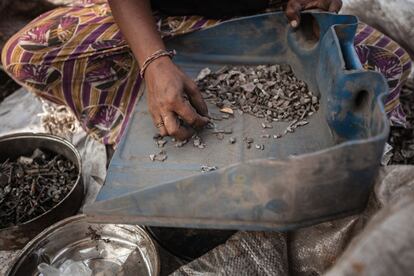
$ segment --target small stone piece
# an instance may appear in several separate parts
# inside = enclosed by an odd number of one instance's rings
[[[163,148],[167,142],[167,140],[160,139],[156,141],[157,145],[159,148]]]
[[[265,138],[266,139],[270,138],[270,134],[263,134],[262,133],[261,138]]]
[[[220,133],[227,134],[231,134],[233,133],[233,129],[232,128],[222,129],[217,129],[219,128],[215,129],[214,128],[213,133],[216,134]]]
[[[262,143],[261,145],[257,144],[256,143],[255,148],[259,150],[264,150],[264,146]]]
[[[210,123],[206,123],[208,124],[204,127],[207,129],[215,129],[216,127],[216,125],[212,122],[208,122]]]
[[[250,149],[252,144],[254,141],[254,139],[249,137],[245,137],[244,140],[246,144],[246,148],[249,149]]]
[[[45,153],[43,151],[39,149],[35,149],[35,150],[30,158],[35,159],[39,158],[41,159],[45,159],[46,157]]]
[[[271,124],[262,122],[261,125],[263,129],[272,129],[273,127]]]
[[[224,139],[224,134],[222,133],[217,133],[216,135],[217,139],[222,140]]]
[[[162,134],[157,133],[153,135],[153,140],[156,140],[164,138],[160,135]]]
[[[229,144],[235,144],[236,142],[237,141],[235,137],[230,137],[229,140]]]
[[[150,160],[154,162],[155,161],[164,162],[167,158],[168,157],[165,151],[163,150],[162,149],[159,153],[155,154],[150,154],[149,156]]]
[[[198,81],[202,80],[211,73],[211,71],[208,67],[206,68],[205,68],[201,70],[196,78],[196,81]]]
[[[305,126],[306,125],[310,123],[307,121],[297,121],[299,122],[295,123],[295,127]]]
[[[206,173],[206,172],[210,172],[219,169],[217,168],[219,167],[215,166],[202,165],[201,168],[201,172]]]
[[[244,140],[246,143],[253,143],[254,141],[254,139],[249,137],[245,137]]]
[[[22,156],[18,158],[17,161],[18,163],[26,165],[29,165],[33,163],[33,159],[29,157]]]
[[[188,140],[184,140],[182,141],[176,141],[175,146],[175,147],[180,148],[184,146],[184,145],[188,143]]]
[[[164,162],[167,158],[168,157],[165,151],[164,150],[160,151],[155,157],[156,162],[157,161]]]
[[[192,138],[194,138],[193,143],[194,147],[196,147],[200,149],[204,149],[206,146],[204,142],[203,144],[203,142],[199,136],[196,135]]]
[[[220,113],[221,112],[233,115],[234,113],[233,109],[232,109],[229,107],[224,107],[220,109]]]

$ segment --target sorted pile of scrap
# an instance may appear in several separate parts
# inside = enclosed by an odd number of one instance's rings
[[[219,107],[224,113],[231,113],[236,109],[243,113],[247,113],[259,118],[264,118],[267,122],[290,121],[301,121],[315,113],[319,107],[319,98],[311,92],[305,82],[296,78],[289,65],[261,65],[257,66],[252,66],[224,67],[216,72],[212,72],[209,68],[202,69],[196,80],[200,89],[203,93],[203,97],[209,102]]]
[[[0,164],[0,228],[4,228],[26,222],[48,211],[61,201],[70,191],[76,183],[78,176],[78,170],[74,164],[63,156],[48,152],[36,149],[30,157],[22,156],[13,161],[6,160]]]

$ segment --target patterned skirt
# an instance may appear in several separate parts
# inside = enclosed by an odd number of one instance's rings
[[[82,2],[50,11],[36,18],[9,40],[2,51],[2,64],[9,74],[20,84],[37,95],[58,104],[68,106],[86,131],[91,135],[106,144],[117,144],[125,130],[129,119],[137,102],[141,84],[138,65],[113,18],[108,4],[101,0],[83,0]],[[406,51],[388,37],[367,25],[360,23],[355,40],[356,51],[365,69],[380,71],[387,78],[390,89],[386,105],[386,110],[392,124],[405,126],[405,118],[399,100],[399,93],[411,70],[411,61]],[[186,16],[182,17],[159,17],[158,24],[163,36],[173,36],[199,30],[220,23],[220,20],[210,20],[197,16]]]

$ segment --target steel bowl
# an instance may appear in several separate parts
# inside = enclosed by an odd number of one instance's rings
[[[89,267],[92,271],[92,275],[158,275],[160,270],[160,264],[158,252],[154,243],[144,229],[138,226],[132,225],[110,224],[98,224],[88,223],[86,215],[78,215],[66,219],[57,223],[45,230],[27,244],[6,274],[10,276],[25,275],[23,276],[39,275],[38,266],[41,263],[46,263],[58,269],[68,260],[77,262],[81,262]],[[124,274],[118,274],[120,270],[127,265],[132,266],[134,267],[132,273]],[[137,251],[140,253],[132,255],[131,253]]]
[[[13,250],[22,248],[34,237],[46,228],[55,223],[61,220],[77,213],[85,196],[84,186],[82,180],[82,166],[80,154],[72,144],[65,140],[59,137],[46,134],[20,133],[0,137],[0,163],[8,159],[15,159],[23,155],[31,155],[36,148],[45,149],[62,155],[75,164],[79,172],[78,177],[74,186],[61,202],[60,202],[51,209],[39,216],[28,221],[11,227],[0,229],[0,250]]]

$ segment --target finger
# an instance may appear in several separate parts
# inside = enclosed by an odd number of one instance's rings
[[[207,116],[208,114],[208,109],[206,104],[202,97],[201,92],[198,88],[196,84],[191,80],[188,80],[186,84],[186,91],[189,96],[189,100],[191,104],[196,110],[199,114],[203,116]]]
[[[285,13],[292,28],[296,28],[299,26],[300,22],[300,11],[302,10],[302,6],[300,2],[296,0],[290,0],[287,5]]]
[[[205,126],[209,121],[209,119],[198,114],[188,101],[184,101],[176,108],[175,112],[181,117],[181,119],[189,125],[195,128],[201,128]]]
[[[164,124],[167,131],[169,135],[179,140],[184,140],[188,139],[194,134],[194,130],[190,128],[180,125],[177,115],[172,112],[167,112],[163,117]]]
[[[168,134],[166,130],[165,125],[159,126],[158,125],[162,123],[164,124],[162,117],[158,112],[151,112],[151,116],[155,127],[156,127],[158,131],[161,136],[167,136]]]
[[[338,13],[342,7],[342,1],[340,0],[333,0],[330,4],[329,8],[329,12],[333,12]]]
[[[316,1],[306,1],[308,2],[304,5],[303,10],[315,9],[318,10],[327,10],[329,5],[329,3],[328,2],[332,0],[327,0],[323,1],[319,0],[314,0]]]
[[[163,123],[164,125],[160,127],[157,127],[159,134],[163,137],[168,136],[168,133],[165,127],[165,123]],[[161,119],[160,120],[161,122]]]

